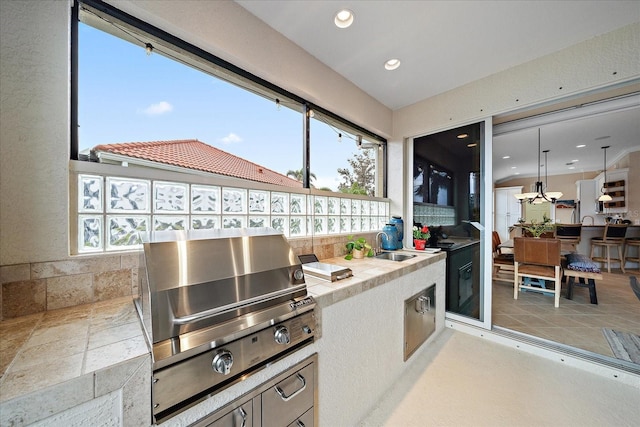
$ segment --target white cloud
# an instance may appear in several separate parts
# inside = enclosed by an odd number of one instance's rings
[[[225,144],[229,144],[238,143],[243,141],[242,138],[237,135],[233,133],[228,133],[230,134],[220,139],[219,141]]]
[[[152,104],[144,109],[138,111],[144,114],[151,116],[159,115],[173,111],[173,106],[168,102],[162,101],[156,104]]]

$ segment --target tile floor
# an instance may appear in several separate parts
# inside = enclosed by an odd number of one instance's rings
[[[627,271],[625,275],[612,269],[612,273],[603,272],[604,281],[596,281],[598,305],[590,304],[588,288],[575,287],[572,301],[565,298],[566,292],[564,283],[559,308],[553,307],[553,296],[546,296],[537,292],[521,292],[517,301],[513,297],[513,284],[501,281],[493,281],[493,325],[502,327],[607,356],[614,357],[602,331],[603,327],[640,335],[640,302],[633,293],[629,285],[629,276],[633,274],[640,277],[637,270]]]

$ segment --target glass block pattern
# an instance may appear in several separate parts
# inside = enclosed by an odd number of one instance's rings
[[[77,253],[141,249],[140,232],[170,230],[272,227],[288,237],[297,237],[373,231],[381,229],[388,220],[389,202],[351,197],[337,193],[330,195],[311,195],[259,189],[224,187],[220,186],[83,174],[77,174],[78,196],[77,201]],[[439,215],[448,216],[446,210]]]
[[[197,213],[199,212],[211,214],[221,212],[221,187],[213,186],[191,185],[191,206],[192,212]]]
[[[78,212],[103,212],[103,177],[90,175],[79,175],[78,180],[79,185],[78,188]]]
[[[153,186],[154,192],[154,212],[159,213],[163,212],[182,213],[187,213],[188,211],[189,192],[187,184],[183,184],[163,182],[154,182]]]
[[[270,209],[269,196],[269,191],[249,190],[249,214],[268,214]]]
[[[107,249],[119,249],[117,250],[140,248],[141,242],[139,232],[148,232],[149,216],[107,216],[108,235],[107,244]]]
[[[102,234],[103,226],[103,220],[102,216],[96,215],[79,215],[78,222],[78,243],[79,251],[84,252],[90,252],[101,251],[103,247],[103,232]]]
[[[289,214],[289,194],[277,192],[272,192],[271,197],[271,214]]]
[[[107,191],[106,198],[107,212],[122,213],[149,213],[150,209],[150,181],[142,180],[107,177]]]
[[[456,225],[455,209],[453,207],[445,206],[414,204],[413,211],[414,209],[414,221],[417,222],[428,225],[436,224],[443,225]]]
[[[229,188],[222,188],[222,212],[229,214],[243,214],[247,213],[247,190],[243,189]]]

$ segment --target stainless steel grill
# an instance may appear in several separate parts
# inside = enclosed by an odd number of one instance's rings
[[[144,239],[139,271],[140,293],[137,304],[153,354],[153,381],[152,398],[154,421],[160,422],[236,382],[268,364],[313,341],[315,336],[315,301],[307,294],[302,267],[283,235],[270,229],[220,230],[204,232],[156,233]]]

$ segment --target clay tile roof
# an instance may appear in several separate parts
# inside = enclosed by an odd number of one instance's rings
[[[254,181],[290,187],[302,187],[302,183],[265,167],[226,152],[197,140],[178,140],[122,143],[98,145],[93,148],[91,152],[106,152],[171,165]]]

